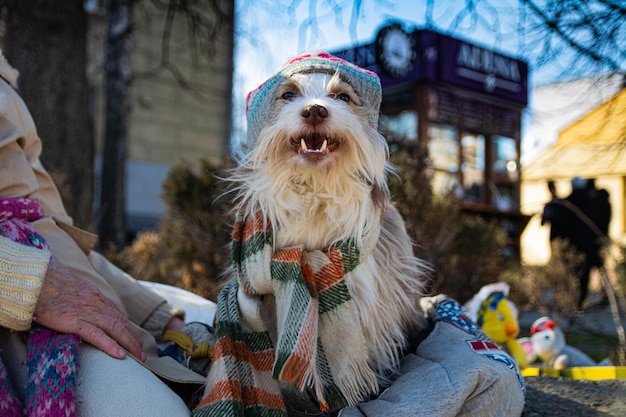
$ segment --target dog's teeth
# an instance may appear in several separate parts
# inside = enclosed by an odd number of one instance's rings
[[[302,137],[300,143],[302,149],[305,151],[307,150],[307,147],[304,139]]]
[[[325,139],[320,149],[321,151],[325,151],[325,150],[327,146],[327,140]]]

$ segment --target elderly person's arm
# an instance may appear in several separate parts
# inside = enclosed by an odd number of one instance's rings
[[[37,323],[62,333],[73,333],[115,358],[122,359],[126,356],[126,351],[145,361],[145,355],[142,351],[142,343],[127,317],[115,303],[103,295],[95,284],[80,278],[67,269],[58,266],[52,257],[34,313]]]
[[[29,330],[34,320],[41,325],[62,333],[73,333],[112,356],[121,359],[126,356],[126,350],[141,359],[145,356],[141,350],[141,342],[124,313],[110,300],[103,295],[94,284],[78,278],[70,271],[58,265],[48,251],[23,245],[0,236],[0,296],[2,301],[0,311],[0,325],[13,330]]]

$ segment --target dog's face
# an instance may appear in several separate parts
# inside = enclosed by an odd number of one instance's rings
[[[308,173],[317,176],[357,176],[371,183],[380,183],[384,172],[387,155],[386,141],[367,121],[367,112],[371,110],[361,100],[350,84],[342,80],[339,74],[313,73],[305,73],[286,78],[281,84],[270,112],[270,122],[261,132],[256,145],[256,161],[262,161],[269,166],[278,165],[296,171],[301,175]]]
[[[388,150],[386,141],[367,119],[372,110],[339,74],[313,73],[298,73],[281,81],[273,98],[267,122],[259,134],[237,175],[242,200],[248,202],[250,207],[261,210],[274,226],[277,243],[281,245],[302,244],[309,248],[320,248],[342,239],[355,238],[360,241],[365,230],[378,224],[388,196],[386,173]]]

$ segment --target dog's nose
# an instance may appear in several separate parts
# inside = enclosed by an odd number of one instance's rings
[[[301,110],[301,115],[306,122],[314,126],[319,124],[323,122],[328,115],[328,110],[323,106],[317,104],[313,104],[305,107]]]

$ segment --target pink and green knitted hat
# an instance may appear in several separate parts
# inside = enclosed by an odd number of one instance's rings
[[[327,73],[332,75],[338,72],[342,79],[353,87],[360,99],[363,106],[369,109],[368,120],[372,127],[377,128],[378,124],[379,110],[382,96],[380,81],[376,73],[359,67],[349,62],[323,51],[315,51],[302,54],[287,61],[277,73],[248,94],[246,100],[246,109],[248,130],[247,139],[249,144],[254,144],[260,132],[269,120],[269,113],[277,94],[279,87],[283,80],[296,74],[309,73]]]

